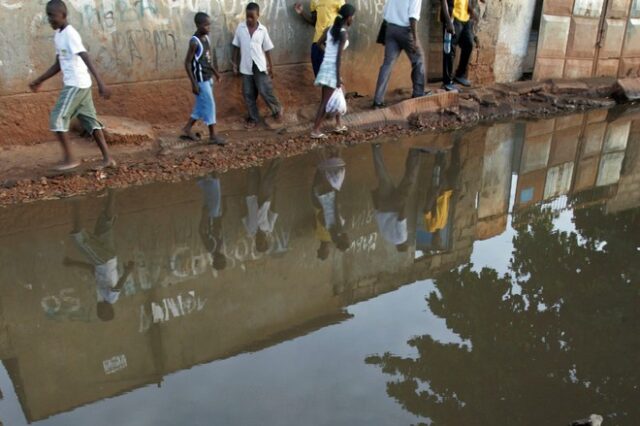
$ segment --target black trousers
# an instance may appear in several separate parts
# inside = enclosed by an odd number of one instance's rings
[[[454,19],[455,35],[452,36],[451,48],[448,54],[443,50],[443,81],[444,85],[453,83],[454,76],[466,78],[470,59],[473,48],[473,35],[471,21],[463,22]],[[457,71],[453,74],[453,68],[455,60],[456,47],[460,46],[461,54]],[[443,36],[446,31],[446,26],[443,27]]]

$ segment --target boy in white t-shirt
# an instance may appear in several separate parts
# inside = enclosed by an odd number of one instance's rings
[[[81,226],[78,206],[74,204],[74,228],[70,237],[87,261],[81,261],[65,258],[64,262],[65,266],[74,266],[93,272],[96,284],[97,316],[104,321],[111,321],[115,316],[113,306],[118,300],[122,289],[134,267],[134,263],[130,262],[125,266],[123,274],[119,274],[118,261],[113,234],[113,225],[116,219],[115,210],[115,197],[113,191],[110,191],[104,210],[96,221],[93,233],[89,233]]]
[[[50,0],[45,7],[49,23],[55,31],[54,40],[56,51],[56,61],[45,73],[30,83],[31,90],[36,92],[44,82],[62,71],[64,86],[50,117],[50,130],[56,133],[64,152],[64,162],[55,169],[59,171],[67,171],[78,167],[80,163],[71,152],[67,136],[71,119],[77,117],[87,132],[93,136],[103,155],[103,161],[98,168],[115,167],[116,163],[110,156],[102,129],[102,125],[98,120],[93,102],[91,90],[92,82],[90,72],[94,76],[98,85],[100,94],[106,99],[110,97],[110,92],[97,72],[83,44],[79,33],[67,21],[67,9],[65,3],[61,0]]]

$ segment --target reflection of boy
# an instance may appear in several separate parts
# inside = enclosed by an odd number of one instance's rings
[[[212,173],[211,175],[199,180],[198,185],[203,193],[203,203],[201,219],[199,229],[200,235],[204,245],[207,250],[212,256],[213,268],[219,271],[225,269],[227,264],[227,260],[223,251],[224,247],[222,225],[222,219],[223,213],[220,180],[216,173]]]
[[[312,191],[312,201],[315,211],[315,236],[321,243],[317,253],[319,259],[324,260],[328,258],[330,251],[330,245],[332,241],[340,251],[346,251],[350,245],[349,237],[343,229],[345,222],[339,211],[338,197],[346,174],[346,169],[344,160],[338,157],[332,157],[322,161],[318,166],[314,179]]]
[[[245,198],[247,213],[242,221],[249,236],[255,239],[256,250],[261,253],[267,252],[269,248],[269,237],[273,231],[279,214],[272,211],[272,207],[275,190],[275,182],[281,161],[280,158],[272,161],[263,175],[261,175],[260,167],[254,167],[248,170],[248,184],[247,195]]]
[[[133,262],[129,262],[125,267],[123,275],[119,277],[118,266],[118,260],[115,247],[113,233],[113,225],[115,221],[114,206],[115,200],[113,195],[110,191],[107,203],[104,210],[98,218],[93,233],[89,233],[81,227],[78,208],[74,205],[74,226],[71,237],[77,247],[84,256],[88,262],[79,261],[66,258],[64,262],[66,266],[74,266],[93,271],[96,283],[97,297],[97,316],[104,321],[111,321],[114,317],[113,305],[118,301],[121,290],[133,269]]]
[[[372,193],[376,219],[381,236],[390,243],[395,245],[399,252],[406,252],[408,248],[408,232],[405,208],[410,191],[416,181],[419,168],[419,151],[411,148],[407,156],[404,175],[397,187],[386,169],[380,144],[372,144],[374,165],[378,181],[378,188]]]

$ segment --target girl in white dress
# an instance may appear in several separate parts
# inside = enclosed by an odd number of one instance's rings
[[[342,53],[348,46],[348,34],[347,30],[352,24],[356,10],[354,6],[350,4],[346,4],[341,7],[338,15],[335,19],[334,24],[326,30],[321,38],[318,42],[319,45],[325,45],[325,51],[324,58],[314,85],[322,87],[322,99],[317,113],[314,127],[311,134],[312,139],[323,139],[327,137],[320,129],[323,121],[326,115],[326,106],[334,92],[337,88],[342,87],[342,81],[340,72]],[[340,123],[340,115],[336,114],[336,133],[345,133],[348,129]]]

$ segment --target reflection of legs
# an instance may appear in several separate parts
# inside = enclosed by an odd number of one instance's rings
[[[256,166],[249,169],[247,173],[248,173],[248,180],[247,195],[249,196],[253,195],[257,196],[259,193],[261,177],[260,174],[260,168]]]
[[[259,201],[258,199],[260,205],[266,201],[272,199],[273,195],[275,191],[275,184],[277,175],[282,159],[276,159],[271,161],[261,180],[260,184],[259,195]]]
[[[405,166],[405,172],[403,177],[394,194],[394,200],[397,210],[400,214],[400,217],[404,217],[404,208],[412,188],[417,179],[420,163],[420,152],[415,149],[410,149],[407,155]]]
[[[378,178],[378,187],[377,192],[380,199],[385,199],[392,195],[395,189],[395,186],[392,179],[388,173],[385,165],[381,147],[380,145],[372,145],[374,166],[377,178]]]
[[[108,190],[108,197],[102,213],[98,218],[94,230],[94,234],[98,236],[106,233],[110,231],[113,225],[113,222],[115,218],[115,196],[113,190]]]

